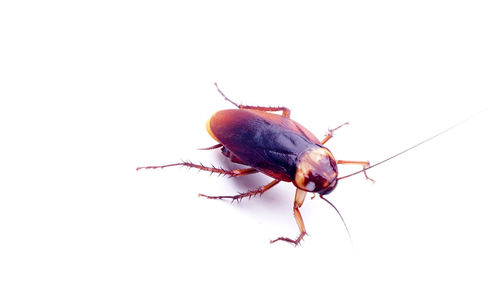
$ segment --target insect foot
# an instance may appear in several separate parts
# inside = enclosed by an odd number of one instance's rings
[[[298,238],[294,240],[289,238],[284,237],[280,237],[276,239],[270,241],[271,245],[272,244],[278,241],[283,241],[288,242],[294,245],[295,246],[299,245],[301,241],[306,234],[307,233],[301,233]]]

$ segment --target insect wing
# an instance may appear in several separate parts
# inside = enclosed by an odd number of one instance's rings
[[[218,141],[244,164],[252,167],[274,178],[285,181],[291,181],[294,173],[298,155],[308,148],[320,142],[311,132],[296,122],[288,118],[278,115],[261,111],[236,109],[238,110],[225,110],[215,113],[207,123],[207,129],[213,138]]]

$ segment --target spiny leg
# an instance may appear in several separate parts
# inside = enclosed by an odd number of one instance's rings
[[[247,197],[251,198],[252,197],[257,195],[261,195],[275,185],[281,181],[278,180],[274,180],[268,184],[251,191],[232,196],[210,196],[203,194],[199,194],[199,197],[204,197],[210,199],[232,199],[232,201],[239,201],[244,198]]]
[[[223,145],[219,143],[219,144],[214,145],[209,147],[202,148],[198,148],[198,150],[209,150],[216,149],[222,147],[223,147]]]
[[[336,163],[338,164],[355,165],[359,165],[363,166],[363,169],[365,169],[370,166],[370,162],[368,161],[351,161],[341,160],[337,160]],[[363,171],[366,179],[370,180],[373,183],[375,183],[375,180],[371,179],[373,178],[368,177],[366,171]]]
[[[220,175],[228,175],[232,177],[242,176],[255,173],[259,172],[255,169],[251,168],[243,169],[227,170],[220,168],[211,167],[207,167],[203,165],[199,165],[188,162],[180,162],[182,163],[177,163],[159,166],[153,166],[139,167],[135,169],[137,170],[148,169],[162,169],[167,167],[176,166],[184,166],[192,168],[196,168],[200,170],[207,171],[213,173],[217,173]]]
[[[302,205],[304,201],[307,194],[307,192],[299,189],[296,189],[295,199],[294,204],[294,216],[300,231],[300,233],[298,237],[294,240],[286,237],[280,237],[271,241],[270,242],[270,243],[274,243],[277,241],[285,241],[291,243],[297,246],[306,234],[306,231],[304,223],[300,212],[299,209]]]
[[[280,111],[282,112],[282,116],[289,118],[291,113],[290,109],[289,109],[285,107],[271,107],[255,106],[251,106],[239,104],[237,104],[233,101],[228,98],[219,88],[217,84],[218,83],[214,83],[218,91],[224,98],[226,100],[235,106],[240,109],[250,109],[262,111],[269,111],[273,112]]]
[[[333,129],[329,129],[328,132],[321,142],[321,145],[323,145],[333,137],[333,132],[337,130],[343,126],[346,125],[350,124],[348,123],[350,122],[346,122],[341,125]]]

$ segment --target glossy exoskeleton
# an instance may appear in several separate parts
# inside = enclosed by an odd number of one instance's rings
[[[339,180],[359,174],[363,172],[367,180],[374,181],[365,174],[367,170],[386,162],[444,133],[474,117],[477,113],[446,129],[402,151],[371,166],[368,161],[358,161],[336,160],[330,151],[324,145],[332,136],[334,131],[347,123],[329,131],[321,141],[300,124],[290,119],[290,110],[285,107],[271,107],[249,106],[236,104],[225,96],[215,84],[220,94],[238,109],[217,111],[207,122],[206,129],[219,144],[203,149],[205,150],[221,148],[223,154],[233,162],[248,166],[243,169],[228,170],[185,162],[159,166],[140,167],[136,169],[158,169],[173,166],[185,166],[215,173],[237,177],[260,172],[274,178],[272,182],[253,190],[233,196],[209,196],[202,194],[198,195],[211,199],[226,199],[237,200],[262,194],[281,181],[292,182],[296,188],[293,212],[300,231],[299,236],[294,239],[283,237],[275,238],[271,243],[281,240],[297,245],[307,233],[299,209],[302,205],[308,192],[317,194],[337,211],[346,228],[345,222],[336,207],[323,196],[332,192],[335,188]],[[361,165],[363,169],[341,177],[338,176],[337,164],[348,164]],[[282,112],[278,115],[270,112]]]
[[[299,236],[294,239],[281,237],[271,241],[273,243],[279,240],[298,244],[306,234],[304,223],[299,210],[303,203],[308,192],[319,194],[321,198],[334,190],[337,184],[338,176],[337,164],[358,164],[365,168],[369,166],[369,161],[356,161],[336,160],[330,151],[323,145],[332,137],[333,131],[342,126],[329,131],[327,135],[321,141],[303,126],[290,118],[290,110],[285,107],[264,107],[239,105],[228,99],[217,87],[220,94],[228,101],[238,108],[218,111],[207,121],[206,128],[209,133],[219,144],[205,149],[212,149],[221,148],[223,154],[233,162],[248,166],[244,169],[226,170],[220,168],[208,167],[187,162],[158,166],[143,167],[137,168],[161,168],[180,165],[236,177],[260,172],[275,179],[268,184],[242,194],[231,196],[208,196],[203,194],[199,195],[211,199],[225,199],[240,200],[244,198],[262,194],[281,181],[293,183],[296,188],[295,199],[293,208],[294,216],[300,231]],[[280,115],[269,112],[282,112]]]

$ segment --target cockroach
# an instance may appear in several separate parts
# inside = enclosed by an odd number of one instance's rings
[[[339,180],[363,173],[366,179],[375,182],[367,175],[366,171],[390,160],[448,131],[465,121],[460,122],[413,146],[375,164],[370,165],[369,161],[336,160],[329,149],[323,145],[333,137],[334,131],[347,124],[347,122],[334,129],[330,129],[324,138],[320,140],[302,125],[290,118],[290,109],[286,107],[268,107],[237,104],[228,98],[215,83],[217,90],[224,99],[236,107],[236,109],[221,110],[212,115],[205,125],[210,136],[217,141],[216,145],[201,150],[221,149],[222,154],[235,163],[247,166],[246,168],[229,170],[186,162],[157,166],[138,167],[137,170],[144,169],[160,169],[173,166],[184,166],[232,177],[239,177],[257,173],[262,173],[274,179],[270,183],[247,192],[229,196],[211,196],[203,194],[198,195],[209,199],[227,199],[240,202],[243,198],[261,195],[280,182],[291,182],[296,188],[293,209],[293,213],[300,232],[297,238],[279,237],[269,242],[283,241],[298,245],[306,234],[306,229],[299,209],[302,205],[308,193],[314,193],[331,205],[339,215],[350,237],[349,231],[343,218],[338,209],[328,200],[324,196],[332,192],[337,186]],[[339,178],[338,164],[343,165],[360,165],[362,169]],[[281,112],[280,116],[272,112]]]

